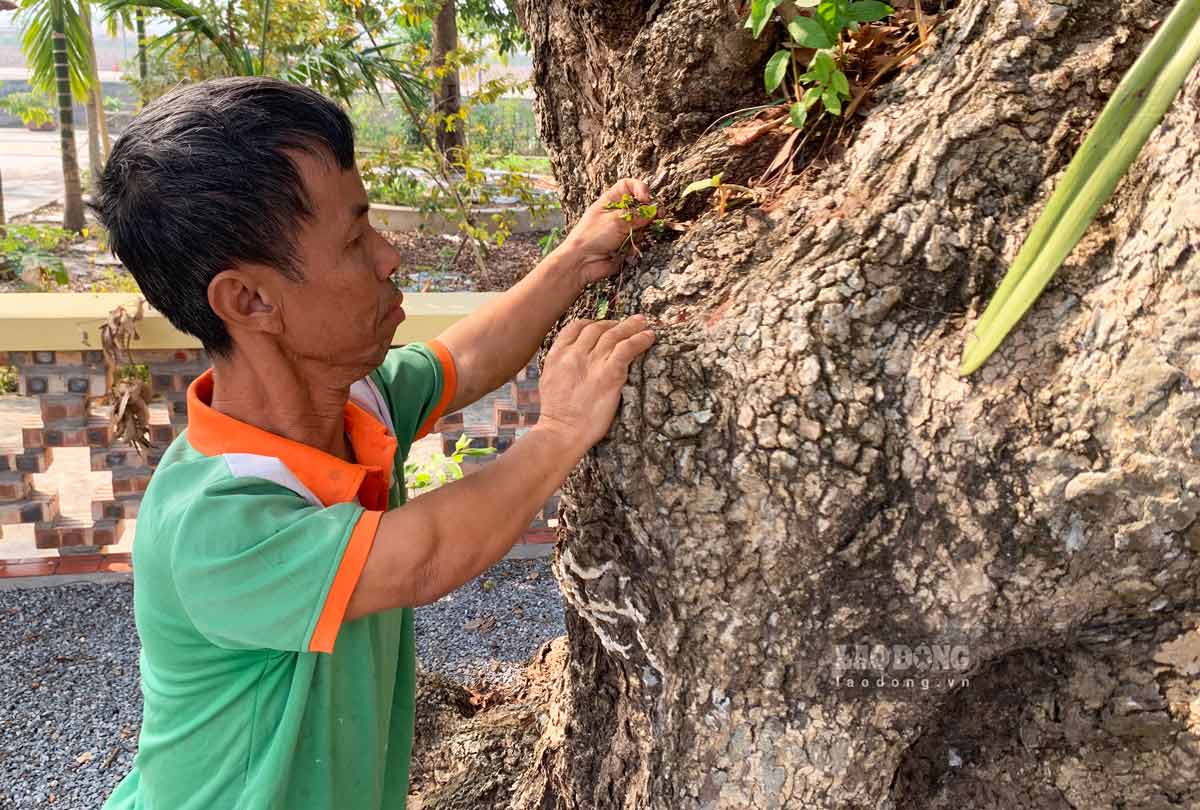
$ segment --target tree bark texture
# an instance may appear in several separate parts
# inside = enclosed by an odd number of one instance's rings
[[[433,100],[434,111],[438,124],[436,130],[436,144],[439,151],[453,164],[461,159],[453,151],[462,148],[465,143],[461,121],[454,121],[452,131],[446,128],[445,117],[459,113],[461,103],[459,73],[455,66],[437,80]],[[458,48],[456,5],[455,0],[446,0],[434,21],[432,47],[432,63],[436,69],[445,65],[447,54]]]
[[[984,368],[966,380],[956,374],[963,343],[1086,130],[1171,4],[1161,2],[968,0],[944,15],[921,61],[883,89],[845,150],[827,150],[774,205],[717,213],[689,200],[690,230],[651,249],[625,278],[625,307],[664,322],[656,346],[633,369],[614,428],[568,481],[555,570],[568,604],[569,659],[539,720],[540,735],[506,805],[524,810],[756,808],[1200,808],[1200,394],[1200,76],[1194,74],[1057,280]],[[761,69],[779,32],[750,41],[734,2],[519,2],[532,43],[538,114],[570,218],[621,175],[648,177],[659,201],[670,206],[686,183],[724,170],[729,183],[754,179],[779,143],[735,147],[724,132],[701,133],[720,114],[761,101]],[[858,659],[855,646],[891,651],[892,659]],[[919,656],[905,670],[900,647]]]

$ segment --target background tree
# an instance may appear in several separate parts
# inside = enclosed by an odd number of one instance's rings
[[[145,9],[139,7],[134,10],[135,20],[135,30],[137,38],[137,52],[138,74],[141,83],[144,87],[148,77],[148,68],[146,46]],[[145,105],[148,100],[143,94],[140,98],[141,105]]]
[[[464,146],[463,128],[460,122],[455,122],[461,106],[459,72],[455,63],[447,64],[447,56],[458,49],[457,13],[455,0],[445,0],[435,17],[432,32],[432,66],[438,79],[433,96],[433,108],[436,120],[441,122],[435,133],[437,148],[451,164],[462,159],[454,154]]]
[[[84,228],[84,213],[82,201],[82,187],[75,142],[72,82],[72,68],[68,53],[67,20],[71,17],[69,0],[48,0],[53,64],[55,72],[61,159],[64,183],[64,205],[63,228],[79,232]]]
[[[430,12],[435,20],[432,29],[432,66],[438,81],[435,86],[432,103],[436,125],[436,142],[439,150],[451,164],[462,160],[455,157],[455,150],[461,150],[466,142],[465,128],[461,119],[461,97],[459,63],[459,30],[460,18],[465,31],[477,42],[493,44],[501,59],[526,44],[513,7],[507,2],[498,3],[493,0],[446,0]]]
[[[764,104],[763,69],[785,31],[776,21],[755,41],[732,3],[520,2],[533,50],[539,121],[571,219],[617,176],[642,176],[687,232],[661,240],[606,290],[616,312],[644,311],[660,324],[658,343],[632,373],[614,429],[567,482],[555,570],[568,605],[565,661],[544,677],[554,696],[536,699],[532,686],[485,712],[472,708],[417,765],[424,808],[951,808],[1188,807],[1200,804],[1200,579],[1200,453],[1194,441],[1200,409],[1200,173],[1200,78],[1195,71],[1074,256],[990,362],[968,380],[957,375],[963,342],[1086,129],[1171,4],[1148,0],[997,3],[969,0],[921,18],[930,32],[910,64],[845,123],[826,115],[806,142],[762,118],[725,129],[710,126],[729,111]],[[877,687],[869,658],[859,670],[852,645],[963,648],[968,666],[916,670],[916,688]],[[678,201],[688,183],[717,174],[746,186],[767,174],[769,204],[713,210],[703,192]],[[571,315],[595,315],[596,293],[588,294]],[[970,685],[947,689],[945,677],[966,675]]]
[[[97,177],[111,148],[106,112],[103,105],[103,94],[94,42],[94,34],[89,4],[89,0],[78,0],[81,23],[86,34],[86,42],[88,90],[85,107],[88,123],[89,159],[91,177]]]
[[[75,99],[83,103],[88,121],[89,159],[95,171],[102,162],[109,146],[106,114],[102,102],[102,95],[92,33],[90,13],[86,0],[79,0],[77,5],[69,0],[64,0],[64,32],[67,38],[67,55],[71,90]],[[52,38],[52,0],[26,0],[22,3],[18,23],[22,29],[22,49],[31,70],[30,85],[37,91],[52,96],[57,90],[57,81],[54,70],[54,50]]]

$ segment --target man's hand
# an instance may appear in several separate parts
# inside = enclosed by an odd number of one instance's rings
[[[604,208],[607,204],[619,201],[627,193],[640,203],[649,203],[651,199],[648,187],[643,181],[627,178],[618,181],[591,204],[556,251],[560,251],[570,264],[578,266],[583,286],[614,273],[619,267],[620,257],[615,253],[631,232],[645,227],[650,221],[638,215],[635,206],[632,221],[622,219],[623,210]]]
[[[600,440],[607,432],[616,412],[621,389],[627,379],[630,363],[653,345],[655,334],[646,327],[645,316],[636,315],[621,321],[592,321],[584,319],[572,321],[562,329],[547,355],[540,382],[541,413],[537,429],[553,431],[582,452]]]

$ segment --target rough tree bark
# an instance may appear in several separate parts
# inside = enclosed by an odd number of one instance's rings
[[[625,281],[628,306],[666,323],[648,357],[634,368],[615,427],[570,479],[555,569],[568,603],[569,656],[525,771],[513,777],[511,808],[1023,808],[1200,807],[1200,431],[1200,77],[1195,72],[1075,255],[995,357],[971,379],[956,376],[962,344],[1085,131],[1170,4],[1148,0],[967,0],[945,14],[921,62],[884,88],[848,148],[819,160],[772,208],[700,213],[683,236],[651,249]],[[700,134],[720,114],[759,101],[761,67],[773,44],[749,41],[734,2],[520,1],[532,43],[539,118],[570,217],[620,175],[648,177],[659,200],[674,201],[685,183],[724,170],[728,181],[751,180],[777,147],[736,149],[723,132]],[[838,644],[959,648],[934,670],[886,666],[887,684],[838,655]],[[906,675],[919,679],[912,689],[890,683]],[[952,689],[935,677],[968,677]]]

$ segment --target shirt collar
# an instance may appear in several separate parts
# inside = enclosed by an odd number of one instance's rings
[[[209,456],[227,453],[250,453],[278,458],[326,505],[354,500],[356,494],[368,509],[386,509],[387,494],[391,485],[397,441],[382,424],[369,413],[351,401],[347,401],[344,412],[346,431],[358,463],[348,462],[317,448],[294,441],[233,418],[212,408],[213,373],[211,367],[194,380],[187,390],[188,428],[186,434],[189,442],[198,451]]]

